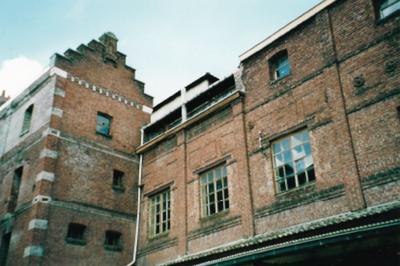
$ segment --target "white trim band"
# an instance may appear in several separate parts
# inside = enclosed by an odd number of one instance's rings
[[[44,180],[51,182],[53,182],[55,177],[55,174],[50,172],[43,171],[41,172],[37,175],[37,176],[35,181],[38,182]]]
[[[42,219],[34,219],[30,221],[28,226],[28,230],[38,229],[41,230],[46,230],[48,227],[48,220]]]

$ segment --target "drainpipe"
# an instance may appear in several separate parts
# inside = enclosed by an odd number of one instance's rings
[[[142,188],[142,174],[143,160],[143,156],[141,153],[139,156],[139,168],[138,187],[137,208],[135,235],[134,245],[132,261],[126,266],[131,266],[135,265],[136,261],[137,253],[138,241],[139,235],[139,231],[140,211],[141,202],[140,204]],[[143,144],[144,136],[143,131],[143,127],[141,130],[141,145]]]

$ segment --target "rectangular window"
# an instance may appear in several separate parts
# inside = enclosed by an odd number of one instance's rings
[[[205,172],[200,175],[201,190],[202,200],[202,208],[203,216],[209,216],[213,214],[221,212],[225,210],[229,209],[229,198],[228,185],[227,172],[226,165],[222,165],[214,168]]]
[[[122,192],[124,191],[124,187],[123,182],[124,172],[117,170],[113,170],[113,175],[112,186],[113,190],[120,191],[118,192]]]
[[[10,198],[8,206],[8,212],[14,212],[15,209],[17,205],[19,194],[20,187],[23,173],[23,167],[19,167],[14,171],[13,182],[12,182]]]
[[[112,119],[112,117],[107,114],[99,112],[98,111],[97,118],[96,133],[100,134],[104,136],[110,137],[111,136],[110,131]]]
[[[81,224],[75,223],[70,223],[68,227],[68,230],[66,238],[66,242],[71,244],[84,245],[86,244],[85,238],[84,237],[86,229],[86,226]]]
[[[271,79],[274,80],[283,78],[283,77],[287,76],[291,73],[291,69],[288,58],[288,54],[286,50],[283,50],[274,55],[269,61],[269,65],[271,73]]]
[[[150,235],[154,236],[170,231],[170,210],[171,206],[170,197],[170,190],[166,190],[155,195],[150,197]]]
[[[400,0],[381,0],[377,2],[377,12],[379,16],[380,19],[382,19],[396,12],[400,11]]]
[[[277,186],[277,190],[281,192],[289,190],[306,184],[315,180],[315,176],[312,156],[311,155],[311,146],[308,131],[302,131],[278,140],[273,143],[273,158],[275,178]]]
[[[31,123],[32,118],[34,105],[30,105],[26,110],[24,114],[23,122],[21,131],[21,135],[23,135],[30,131]]]
[[[108,230],[108,231],[105,232],[105,238],[104,247],[106,250],[115,251],[121,251],[122,249],[121,237],[121,233],[120,232]]]

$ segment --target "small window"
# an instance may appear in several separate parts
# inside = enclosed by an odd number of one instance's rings
[[[18,167],[14,172],[13,180],[11,188],[11,192],[8,207],[8,212],[14,212],[15,209],[17,205],[19,194],[21,183],[23,172],[23,167]]]
[[[275,55],[269,60],[270,74],[272,80],[275,80],[280,79],[287,76],[291,73],[291,68],[289,63],[287,50],[285,50],[280,52]]]
[[[168,232],[170,229],[170,210],[171,206],[170,197],[170,190],[166,190],[155,195],[150,197],[150,236],[156,236],[160,234]]]
[[[23,135],[29,132],[31,125],[32,116],[34,107],[34,105],[30,105],[26,110],[24,114],[23,122],[21,131],[21,135]]]
[[[281,139],[273,143],[273,158],[275,177],[278,192],[283,192],[306,184],[310,182],[315,181],[315,177],[313,161],[311,154],[311,146],[308,131],[302,131]]]
[[[96,133],[109,137],[111,136],[110,131],[112,119],[112,117],[107,114],[98,112],[97,117]]]
[[[228,185],[227,172],[226,165],[222,165],[201,174],[200,179],[201,186],[202,204],[202,208],[203,216],[209,216],[223,211],[229,209],[229,198]]]
[[[376,3],[377,14],[378,14],[379,19],[382,19],[387,17],[396,12],[400,11],[400,0],[378,0]]]
[[[110,231],[106,231],[105,236],[104,248],[107,250],[114,251],[121,251],[122,249],[121,237],[121,233],[116,231],[114,231],[108,230]]]
[[[113,175],[112,186],[113,190],[120,192],[123,192],[124,190],[123,180],[124,178],[124,172],[117,170],[113,170]]]
[[[86,244],[86,241],[84,237],[86,229],[86,226],[81,224],[74,223],[70,223],[68,227],[67,237],[66,238],[66,242],[71,244],[84,245]]]

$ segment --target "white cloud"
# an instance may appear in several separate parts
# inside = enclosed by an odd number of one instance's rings
[[[34,60],[27,58],[23,56],[20,56],[15,58],[3,61],[0,67],[0,93],[4,90],[6,91],[6,95],[11,96],[12,99],[17,96],[21,92],[25,89],[36,79],[43,73],[44,67],[38,62]]]

